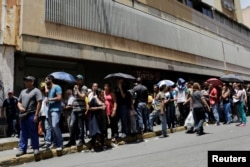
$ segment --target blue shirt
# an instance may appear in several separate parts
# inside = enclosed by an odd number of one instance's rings
[[[62,88],[58,85],[53,85],[53,87],[49,90],[48,94],[48,98],[55,98],[58,94],[62,94]],[[49,101],[49,112],[54,112],[52,111],[60,112],[61,110],[61,101]]]

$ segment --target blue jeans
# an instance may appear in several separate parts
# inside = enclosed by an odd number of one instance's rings
[[[216,124],[219,125],[220,123],[219,113],[218,109],[218,105],[216,102],[213,106],[212,104],[212,109],[214,117],[216,121]]]
[[[46,143],[49,144],[51,144],[52,138],[51,139],[52,135],[52,128],[50,124],[49,123],[48,117],[47,119],[46,117],[44,121],[45,131],[45,138],[44,138]]]
[[[30,114],[25,119],[20,121],[21,123],[20,122],[21,129],[20,133],[19,150],[22,151],[26,151],[27,149],[28,139],[30,136],[31,140],[31,144],[33,149],[39,149],[39,138],[37,130],[37,125],[34,121],[34,113]]]
[[[138,121],[139,131],[144,132],[142,131],[147,131],[148,129],[149,116],[147,107],[145,102],[139,102],[137,106],[136,110],[138,117]]]
[[[53,144],[58,147],[62,147],[63,145],[63,139],[60,127],[59,128],[59,124],[61,113],[62,112],[50,112],[49,110],[48,116],[49,122],[52,128],[52,136]]]
[[[225,121],[226,123],[230,123],[231,121],[231,115],[230,111],[231,105],[228,101],[228,103],[223,104],[223,106],[225,117]]]
[[[165,135],[167,134],[167,124],[166,115],[165,111],[163,115],[159,114],[162,112],[159,110],[154,110],[149,116],[149,129],[152,130],[153,130],[153,123],[155,119],[155,118],[159,116],[161,121],[162,130],[162,134]]]
[[[121,132],[124,133],[128,133],[128,124],[129,110],[127,106],[125,105],[121,105],[117,107],[118,120],[119,119],[121,119],[121,125],[122,127]]]
[[[83,142],[84,140],[84,111],[80,111],[82,112],[73,112],[71,113],[70,128],[70,141],[74,143],[77,138],[78,139]],[[79,131],[79,135],[76,139],[76,133],[77,128],[76,128],[77,126],[75,125],[78,125]]]

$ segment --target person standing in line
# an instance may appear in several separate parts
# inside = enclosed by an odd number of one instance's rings
[[[180,77],[177,81],[177,87],[176,94],[177,104],[180,114],[179,123],[180,125],[184,125],[184,121],[185,121],[188,115],[189,111],[189,107],[187,107],[189,103],[188,100],[190,96],[190,93],[187,87],[186,88],[185,80],[181,78]]]
[[[209,84],[209,90],[210,88],[209,97],[209,102],[213,112],[213,116],[214,116],[216,123],[215,121],[215,126],[219,126],[220,124],[219,112],[218,107],[219,101],[218,97],[218,93],[217,89],[212,85],[214,84]]]
[[[85,113],[87,109],[86,101],[87,95],[87,88],[84,84],[83,86],[83,76],[79,74],[79,75],[76,76],[77,82],[75,86],[74,87],[74,99],[72,103],[72,110],[70,122],[70,139],[68,143],[64,146],[70,147],[68,146],[75,145],[76,141],[77,140],[78,140],[77,147],[81,146],[85,144],[84,136],[84,125]],[[77,133],[76,129],[76,125],[78,125],[79,133],[78,137],[76,137]]]
[[[175,128],[175,96],[173,92],[173,85],[172,87],[168,87],[167,90],[166,94],[165,95],[167,100],[166,103],[166,113],[168,126],[168,130],[169,128],[172,134],[173,132],[173,128]]]
[[[194,83],[193,86],[193,93],[191,94],[190,105],[190,112],[194,112],[193,113],[195,128],[196,131],[198,136],[204,134],[203,123],[205,119],[205,112],[204,107],[206,107],[209,112],[209,110],[210,108],[200,90],[200,86],[199,83]]]
[[[20,133],[18,130],[19,125],[18,112],[18,108],[17,103],[18,105],[18,101],[17,97],[15,97],[13,92],[12,90],[8,90],[8,96],[4,101],[1,110],[1,117],[3,117],[7,119],[7,127],[8,125],[7,133],[7,137],[18,135],[16,136],[19,137],[19,133]]]
[[[233,122],[237,122],[237,123],[241,122],[241,120],[237,105],[237,103],[239,100],[240,99],[235,99],[233,98],[232,107],[233,105],[232,110],[232,116]],[[232,93],[232,97],[235,97],[233,96],[237,95],[238,92],[237,87],[237,83],[233,82],[235,83],[232,83],[232,88],[233,92]],[[236,116],[237,118],[237,119],[235,118]]]
[[[153,132],[153,127],[154,123],[160,112],[161,108],[161,97],[160,99],[158,94],[160,93],[159,86],[155,84],[154,86],[153,84],[153,98],[152,105],[153,111],[150,113],[149,118],[149,131],[152,132]]]
[[[40,109],[41,109],[42,95],[39,89],[37,89],[34,85],[35,81],[35,77],[31,76],[27,76],[25,77],[24,78],[24,82],[26,89],[22,90],[19,97],[18,102],[19,113],[25,115],[23,114],[27,113],[25,117],[20,119],[21,130],[20,135],[19,148],[19,152],[15,155],[18,157],[23,155],[26,154],[28,141],[28,138],[31,138],[31,144],[34,151],[34,155],[38,155],[39,153],[39,138],[37,130],[37,126]]]
[[[135,104],[134,102],[135,109],[137,113],[138,119],[139,133],[143,134],[144,133],[148,131],[149,125],[149,115],[147,107],[148,94],[148,90],[147,87],[142,84],[142,80],[139,76],[136,81],[137,83],[137,84],[133,89],[136,95],[135,96]]]
[[[250,112],[250,84],[247,84],[246,92],[247,96],[247,113],[249,116]]]
[[[106,125],[107,125],[106,120],[107,120],[106,116],[105,107],[106,109],[104,97],[104,92],[102,89],[98,88],[95,92],[96,94],[97,95],[93,97],[89,103],[89,107],[88,111],[90,114],[89,126],[91,141],[90,140],[91,146],[91,151],[94,151],[97,138],[100,137],[100,142],[102,147],[101,150],[105,150],[105,135],[107,130]]]
[[[154,85],[154,95],[153,104],[152,104],[154,109],[150,115],[149,118],[149,127],[150,131],[153,131],[153,124],[156,117],[160,116],[160,118],[162,129],[162,136],[160,137],[167,137],[167,129],[166,112],[166,98],[165,94],[167,90],[167,86],[165,85],[161,85],[160,89],[158,85]]]
[[[106,83],[104,86],[104,97],[106,109],[107,119],[107,124],[110,126],[111,130],[111,141],[114,142],[115,142],[117,137],[118,137],[118,124],[116,114],[117,105],[116,98],[115,94],[113,93],[111,89],[111,85],[110,83]],[[107,134],[106,135],[107,137]]]
[[[130,131],[129,129],[128,122],[130,122],[129,119],[129,112],[132,105],[131,100],[132,99],[131,95],[128,91],[128,84],[126,84],[124,79],[122,78],[117,78],[116,80],[117,86],[115,89],[114,93],[115,93],[117,100],[117,113],[118,121],[120,118],[121,122],[121,133],[120,137],[123,138],[125,138]]]
[[[244,97],[245,95],[243,91],[243,87],[242,84],[238,83],[236,86],[237,92],[237,94],[232,97],[236,99],[240,101],[236,104],[237,106],[237,108],[241,119],[241,123],[240,123],[235,126],[245,127],[246,125],[247,120],[245,110],[245,97]]]
[[[72,106],[74,99],[73,93],[72,89],[67,89],[66,91],[66,95],[67,99],[65,103],[67,105],[63,108],[64,114],[64,119],[66,120],[69,131],[70,131],[70,124],[72,109],[73,107]]]
[[[189,111],[190,107],[190,103],[191,95],[193,91],[193,83],[195,82],[191,81],[187,81],[189,82],[186,82],[186,86],[188,90],[188,93],[186,97],[186,102],[185,107],[186,105],[186,111]]]
[[[244,101],[245,105],[244,103],[244,110],[246,114],[247,112],[247,103],[248,99],[246,89],[246,85],[242,84],[243,89],[242,90],[244,94]]]
[[[222,88],[221,101],[222,99],[224,113],[225,119],[224,125],[225,124],[230,124],[232,120],[231,119],[231,110],[230,95],[230,88],[229,90],[228,85],[224,84]]]
[[[61,106],[62,96],[62,88],[58,85],[53,83],[54,78],[52,75],[48,75],[45,79],[45,82],[49,91],[48,92],[47,104],[49,105],[48,113],[48,117],[49,123],[52,128],[52,138],[53,142],[50,147],[51,149],[56,147],[57,152],[58,151],[62,151],[63,143],[63,139],[61,130],[59,126],[59,123],[61,115],[62,110]]]
[[[43,130],[44,134],[45,148],[49,148],[49,147],[51,144],[52,131],[52,127],[50,125],[48,119],[48,111],[47,98],[48,88],[47,90],[45,82],[41,82],[43,83],[40,83],[40,90],[42,94],[43,98],[41,107],[40,112],[40,118],[42,121]]]
[[[88,95],[88,100],[91,101],[93,97],[96,97],[96,91],[98,88],[98,83],[93,83],[92,86],[91,91]]]
[[[201,91],[201,92],[205,99],[208,104],[209,104],[209,87],[208,89],[209,85],[207,82],[205,82],[203,83],[203,87]],[[209,122],[211,119],[210,113],[206,108],[205,110],[205,118],[206,126],[208,126]]]

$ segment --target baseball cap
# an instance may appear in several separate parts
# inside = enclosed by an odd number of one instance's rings
[[[76,76],[76,80],[77,79],[83,80],[84,79],[83,75],[79,74]]]
[[[27,80],[34,81],[35,79],[35,77],[33,76],[27,76],[23,78],[23,80]]]

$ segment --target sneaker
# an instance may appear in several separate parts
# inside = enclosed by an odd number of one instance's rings
[[[39,150],[38,149],[34,149],[34,155],[38,155],[39,154]]]
[[[164,135],[159,136],[159,138],[165,138],[169,136],[166,134]]]
[[[221,124],[215,123],[214,126],[219,126]]]
[[[55,149],[57,147],[53,144],[51,144],[49,148],[50,149]]]
[[[46,149],[49,149],[51,145],[52,144],[46,143],[45,144],[43,147]]]
[[[57,146],[56,151],[62,151],[63,150],[62,147],[58,147]]]
[[[245,127],[247,125],[243,123],[238,126],[240,127]]]
[[[81,140],[77,143],[77,147],[83,146],[85,143],[85,142]]]
[[[124,134],[123,132],[120,136],[120,138],[125,138],[126,136],[125,132]]]
[[[20,150],[16,155],[16,157],[19,157],[27,153],[25,152],[27,151],[24,151]]]

